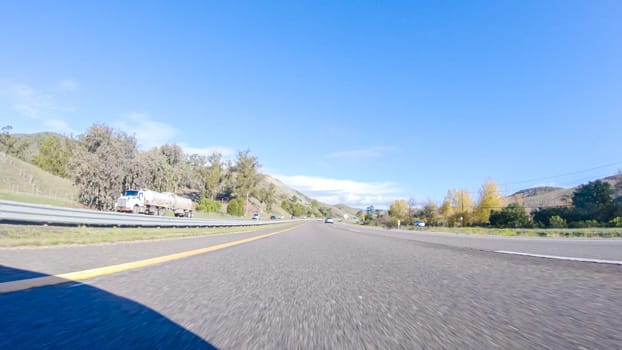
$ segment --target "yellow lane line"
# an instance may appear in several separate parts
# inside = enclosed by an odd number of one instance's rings
[[[298,225],[286,229],[270,233],[208,247],[159,257],[114,265],[67,273],[42,277],[0,283],[0,294],[18,291],[32,288],[53,285],[73,281],[81,281],[90,279],[101,276],[129,270],[136,269],[153,265],[168,262],[193,256],[223,249],[265,238],[290,231],[303,225]]]

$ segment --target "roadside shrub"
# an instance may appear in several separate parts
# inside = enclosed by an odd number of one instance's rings
[[[557,215],[556,215],[549,217],[549,226],[552,228],[566,228],[567,226],[566,220]]]
[[[398,223],[398,219],[393,217],[388,216],[384,216],[381,221],[381,225],[387,228],[397,228],[398,226],[397,221]]]
[[[528,215],[523,207],[516,203],[512,203],[507,206],[500,211],[492,210],[490,216],[490,222],[491,226],[495,227],[504,228],[510,228],[529,227],[533,226]]]
[[[609,222],[610,226],[615,227],[622,227],[622,217],[618,217],[620,216],[617,217],[613,219]]]
[[[571,222],[568,226],[572,228],[587,228],[600,227],[601,225],[598,221],[594,220],[585,220],[581,221],[577,221]]]
[[[217,201],[206,198],[202,198],[198,204],[196,206],[196,210],[200,211],[211,212],[219,212],[221,209],[221,203]]]
[[[552,217],[557,217],[564,220],[564,226],[561,228],[565,228],[566,222],[572,221],[576,221],[572,214],[572,210],[569,208],[554,207],[552,208],[540,208],[534,212],[532,217],[533,221],[537,226],[544,227],[550,227],[554,228],[561,223],[559,222],[553,223],[549,222]]]
[[[234,216],[243,216],[244,214],[244,201],[240,198],[236,198],[230,201],[229,202],[227,208],[227,213]]]

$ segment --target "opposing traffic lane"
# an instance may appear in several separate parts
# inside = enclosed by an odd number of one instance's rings
[[[462,248],[468,248],[492,251],[509,251],[533,254],[617,261],[622,261],[622,239],[554,238],[522,237],[511,237],[476,234],[465,235],[465,234],[427,232],[422,230],[413,231],[409,230],[388,230],[380,228],[350,225],[344,225],[343,228],[356,233],[372,234],[444,245]]]
[[[18,329],[26,334],[19,340],[32,347],[57,338],[53,332],[60,315],[85,315],[78,320],[68,323],[63,344],[89,344],[80,332],[86,328],[95,339],[132,337],[132,332],[149,332],[150,323],[133,322],[132,317],[121,316],[122,328],[91,308],[88,303],[80,303],[81,312],[63,302],[57,308],[45,307],[49,314],[32,328],[33,321],[15,315],[40,315],[34,310],[54,302],[50,297],[95,288],[116,297],[130,300],[216,347],[228,349],[263,348],[332,348],[349,349],[372,348],[409,349],[430,348],[479,349],[571,348],[612,349],[622,343],[622,328],[620,294],[622,290],[622,270],[619,266],[547,260],[513,256],[348,231],[344,226],[312,223],[284,234],[223,250],[145,268],[106,276],[73,286],[64,285],[0,295],[0,311],[3,326]],[[113,301],[110,312],[125,315]]]

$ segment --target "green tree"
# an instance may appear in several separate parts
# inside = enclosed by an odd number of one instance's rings
[[[196,206],[196,210],[200,211],[211,212],[219,212],[221,209],[221,203],[217,201],[207,198],[202,198]]]
[[[613,190],[608,182],[598,180],[581,186],[573,193],[572,200],[573,205],[578,216],[582,220],[588,220],[593,219],[605,224],[613,218],[615,210],[615,205],[612,198]]]
[[[315,200],[312,200],[310,204],[313,215],[321,215],[320,210],[319,212],[320,206],[320,205],[318,201],[314,199]]]
[[[7,125],[1,128],[2,132],[0,135],[0,151],[2,151],[9,155],[25,160],[25,151],[31,143],[27,139],[23,138],[19,139],[19,140],[12,135],[10,133],[13,128],[11,125]]]
[[[137,157],[137,176],[135,182],[139,187],[149,189],[160,192],[175,192],[177,185],[178,176],[175,169],[169,162],[164,154],[157,148],[153,148],[153,149],[139,153]]]
[[[551,228],[565,228],[567,227],[567,223],[565,219],[561,218],[560,216],[554,215],[555,216],[551,216],[549,220],[549,224]]]
[[[498,190],[498,188],[495,182],[490,180],[485,182],[482,187],[480,191],[480,197],[477,206],[474,211],[474,220],[479,223],[484,224],[488,224],[489,222],[490,214],[493,209],[499,210],[503,208],[503,200]]]
[[[266,205],[266,210],[267,212],[271,212],[274,204],[276,203],[276,188],[274,184],[270,183],[268,187],[269,188],[262,188],[260,191],[260,201]]]
[[[299,217],[304,216],[307,211],[307,209],[303,204],[299,203],[292,203],[292,207],[291,205],[292,210],[291,214],[297,217]]]
[[[424,220],[427,224],[434,225],[438,222],[439,216],[439,210],[438,205],[431,201],[428,201],[424,206],[421,212],[422,217],[423,216]]]
[[[613,227],[622,227],[622,217],[619,217],[619,216],[609,221],[609,225]]]
[[[197,154],[191,154],[187,156],[185,168],[183,172],[182,184],[187,188],[195,190],[199,190],[198,191],[199,198],[205,197],[205,171],[207,162],[207,158],[205,156]]]
[[[13,148],[15,144],[15,139],[11,134],[11,130],[13,129],[12,125],[7,125],[2,127],[0,137],[0,150],[5,152],[10,155],[12,154]]]
[[[79,201],[87,205],[102,210],[112,209],[116,199],[123,191],[125,186],[133,186],[132,179],[134,172],[132,168],[137,151],[135,138],[123,132],[118,132],[105,125],[95,125],[90,127],[85,134],[79,136],[78,145],[69,162],[69,167],[73,180],[79,191]]]
[[[58,136],[47,136],[42,142],[39,148],[39,153],[32,158],[33,163],[42,169],[54,174],[65,178],[69,177],[68,169],[68,165],[71,154],[71,150],[67,140],[64,144]]]
[[[532,214],[532,219],[534,223],[538,226],[545,227],[552,227],[553,223],[550,221],[552,217],[557,217],[564,220],[564,224],[569,221],[576,221],[574,211],[574,209],[562,207],[551,207],[547,208],[539,208],[534,212]]]
[[[281,207],[290,214],[297,217],[300,217],[308,214],[310,210],[311,209],[304,205],[302,203],[293,201],[292,199],[286,199],[281,202]]]
[[[209,165],[207,167],[205,173],[205,191],[207,196],[211,199],[215,199],[220,191],[221,185],[224,180],[222,154],[217,152],[213,152],[207,159]]]
[[[325,208],[324,210],[325,216],[330,217],[334,217],[332,208]]]
[[[235,192],[246,198],[244,209],[245,214],[248,207],[249,197],[252,191],[254,191],[260,178],[258,172],[259,164],[256,157],[251,155],[249,149],[238,152],[237,160],[233,167],[233,171],[235,175],[235,183],[234,188]]]
[[[501,210],[492,210],[490,214],[490,224],[495,227],[506,228],[512,228],[527,227],[531,226],[530,217],[526,212],[524,207],[517,203],[512,203],[507,206]]]
[[[179,145],[173,144],[166,144],[159,147],[160,152],[166,157],[168,164],[174,167],[179,165],[185,160],[185,155],[182,149]]]
[[[227,206],[227,213],[234,216],[243,216],[244,214],[244,202],[242,198],[236,198],[229,201],[229,202]]]
[[[404,220],[408,219],[409,215],[409,205],[405,200],[401,199],[393,202],[390,206],[389,210],[389,214],[390,216],[399,220]]]
[[[290,202],[286,199],[285,199],[281,201],[281,208],[285,210],[287,212],[291,214]]]

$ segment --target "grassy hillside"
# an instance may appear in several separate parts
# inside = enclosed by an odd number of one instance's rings
[[[48,132],[38,132],[40,133],[26,134],[15,134],[11,135],[16,139],[16,148],[21,148],[23,144],[24,149],[23,154],[23,159],[27,161],[27,162],[31,162],[34,155],[38,154],[40,146],[45,139],[50,136],[58,136],[64,138],[65,136],[56,133]]]
[[[299,202],[308,207],[310,206],[313,199],[302,193],[288,186],[279,180],[268,175],[263,175],[262,179],[258,185],[258,188],[268,188],[272,183],[275,187],[276,193],[276,202],[271,213],[265,212],[265,206],[261,205],[256,199],[251,200],[252,209],[253,211],[268,215],[273,214],[278,216],[282,215],[286,217],[290,215],[280,206],[282,201],[293,197],[297,197]],[[323,203],[320,203],[320,207],[325,208],[331,208],[333,215],[340,217],[344,214],[352,215],[357,212],[357,210],[343,205],[331,205]]]
[[[67,136],[47,132],[28,134],[12,134],[16,141],[16,148],[20,149],[20,157],[23,161],[12,157],[4,156],[1,163],[2,167],[2,181],[0,185],[0,198],[29,202],[76,206],[74,198],[77,198],[77,191],[72,186],[70,181],[52,175],[31,164],[33,157],[38,154],[40,145],[48,136],[58,136],[62,138]],[[290,216],[281,206],[281,202],[286,199],[297,198],[297,202],[305,206],[310,207],[312,199],[300,192],[286,185],[277,179],[263,174],[262,178],[258,185],[258,189],[267,188],[272,184],[276,187],[276,202],[270,212],[266,211],[266,206],[256,198],[250,198],[248,211],[249,215],[255,212],[261,213],[263,217],[268,217],[272,214],[286,217]],[[342,205],[336,206],[320,203],[320,208],[330,208],[335,216],[339,217],[345,214],[354,215],[358,210]],[[185,188],[183,195],[187,196],[195,201],[199,200],[201,190]]]
[[[77,191],[73,186],[70,180],[55,176],[31,164],[7,155],[0,153],[0,199],[20,201],[33,203],[57,205],[75,207],[80,206],[77,202]]]
[[[76,200],[78,193],[71,181],[51,174],[31,164],[0,152],[0,199],[11,200],[31,203],[75,207],[82,207]],[[312,200],[304,194],[289,187],[278,180],[269,176],[264,176],[259,184],[259,188],[266,188],[271,184],[275,185],[277,202],[274,204],[271,212],[267,212],[265,205],[260,203],[257,199],[251,198],[250,202],[249,215],[256,212],[267,218],[272,214],[279,216],[289,217],[288,213],[280,207],[281,201],[296,196],[300,202],[308,206]],[[321,207],[328,207],[332,208],[334,215],[353,214],[356,210],[349,208],[332,206],[321,203]],[[45,136],[38,135],[29,139],[34,143]],[[199,217],[206,217],[219,216],[215,213],[202,215],[197,213]]]

